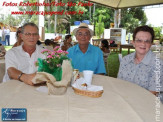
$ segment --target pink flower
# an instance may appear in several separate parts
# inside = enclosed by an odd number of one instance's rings
[[[48,67],[53,67],[51,68],[56,67],[61,67],[62,63],[62,61],[67,58],[69,58],[65,55],[69,53],[66,51],[64,51],[60,49],[60,46],[56,46],[53,50],[53,51],[46,49],[45,49],[40,52],[46,56],[47,57],[43,60],[46,61],[46,63],[50,66]],[[39,62],[34,63],[36,64],[36,66],[40,65],[37,63]],[[49,65],[52,63],[54,65]],[[64,58],[61,58],[62,57]]]
[[[57,67],[60,67],[61,65],[62,64],[57,64]]]
[[[47,49],[45,49],[41,51],[41,53],[48,52],[50,51]]]
[[[61,56],[57,55],[55,56],[59,58]]]
[[[68,54],[68,52],[66,51],[63,52],[66,54]]]
[[[57,46],[53,49],[56,50],[57,50],[61,47],[59,46]]]
[[[63,51],[61,50],[59,50],[56,52],[61,54]]]
[[[55,54],[55,52],[52,52],[51,55],[54,56]]]
[[[47,58],[54,58],[50,55],[48,55]]]
[[[69,53],[67,51],[62,51],[64,52],[61,54],[66,55]]]

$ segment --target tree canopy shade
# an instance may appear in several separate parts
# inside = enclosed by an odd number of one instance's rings
[[[117,9],[120,8],[118,9],[124,8],[128,8],[142,6],[152,5],[163,4],[163,0],[88,0],[93,2],[95,3],[99,3],[99,4],[107,6],[113,8]]]

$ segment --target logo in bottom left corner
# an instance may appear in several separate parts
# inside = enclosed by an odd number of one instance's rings
[[[1,112],[2,116],[2,121],[27,121],[27,109],[25,108],[2,108],[2,112],[1,110],[2,114]]]

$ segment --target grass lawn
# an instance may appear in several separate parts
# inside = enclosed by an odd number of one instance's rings
[[[11,46],[4,46],[6,50],[7,51],[12,48],[12,44]]]
[[[108,58],[108,63],[109,75],[110,77],[114,77],[117,78],[118,71],[119,69],[119,64],[120,66],[118,55],[120,53],[112,52],[111,53]],[[122,56],[124,56],[128,55],[128,53],[127,49],[122,49]],[[130,53],[134,52],[134,49],[132,49],[131,48]]]

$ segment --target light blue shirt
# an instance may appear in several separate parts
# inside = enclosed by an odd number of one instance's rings
[[[163,89],[163,61],[159,58],[159,54],[157,57],[153,52],[149,51],[148,52],[143,59],[139,64],[135,64],[134,62],[135,56],[135,52],[124,57],[121,62],[118,75],[118,78],[134,83],[150,91],[153,91],[160,92],[162,103],[163,101],[163,93],[162,95]]]
[[[81,72],[84,70],[90,70],[94,71],[94,74],[103,73],[107,74],[106,73],[103,57],[103,54],[101,50],[97,47],[90,44],[89,45],[87,50],[84,54],[81,50],[80,51],[79,44],[76,45],[68,49],[69,54],[68,55],[69,58],[72,59],[72,62],[74,69],[79,69],[80,73]]]

